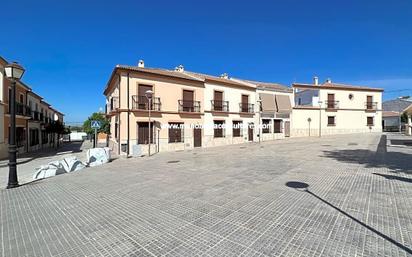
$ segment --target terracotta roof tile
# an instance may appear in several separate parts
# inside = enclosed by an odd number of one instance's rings
[[[317,85],[304,83],[294,83],[293,82],[292,87],[297,87],[301,86],[306,87],[322,88],[323,87],[327,88],[346,89],[350,90],[351,89],[363,90],[372,91],[384,91],[384,89],[380,88],[376,88],[364,86],[351,85],[345,84],[335,83],[331,83],[325,82],[325,83]]]
[[[185,74],[187,72],[182,72],[171,70],[157,68],[153,68],[145,67],[144,68],[133,66],[121,65],[117,65],[116,68],[124,69],[149,73],[159,75],[168,76],[185,79],[199,81],[204,81],[196,77]]]

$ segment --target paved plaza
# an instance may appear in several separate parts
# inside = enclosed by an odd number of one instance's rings
[[[19,256],[223,256],[412,256],[412,147],[404,143],[404,137],[372,133],[318,138],[292,138],[278,141],[228,146],[160,154],[142,158],[118,159],[106,165],[35,182],[10,190],[0,189],[0,252],[3,257]]]

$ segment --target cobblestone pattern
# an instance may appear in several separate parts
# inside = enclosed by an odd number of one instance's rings
[[[5,257],[19,256],[253,256],[411,256],[412,240],[412,171],[408,169],[412,154],[411,148],[401,147],[386,147],[386,140],[380,140],[380,135],[372,134],[315,138],[304,138],[254,144],[213,148],[182,152],[160,154],[149,158],[118,160],[103,167],[60,176],[26,185],[16,189],[0,191],[0,254]],[[291,188],[284,185],[289,181],[299,181],[309,184],[308,191]]]

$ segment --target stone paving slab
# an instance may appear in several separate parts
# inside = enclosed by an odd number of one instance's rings
[[[412,147],[398,147],[389,143],[396,135],[382,135],[372,134],[289,139],[259,144],[236,145],[172,153],[162,153],[149,158],[119,159],[104,166],[91,168],[84,172],[65,174],[9,190],[0,190],[0,256],[237,256],[411,256],[412,240]],[[310,186],[305,190],[285,186],[290,181],[304,182]]]

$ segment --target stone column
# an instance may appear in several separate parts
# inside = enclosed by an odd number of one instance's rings
[[[409,114],[408,113],[407,126],[407,135],[412,135],[412,113],[411,115]]]

